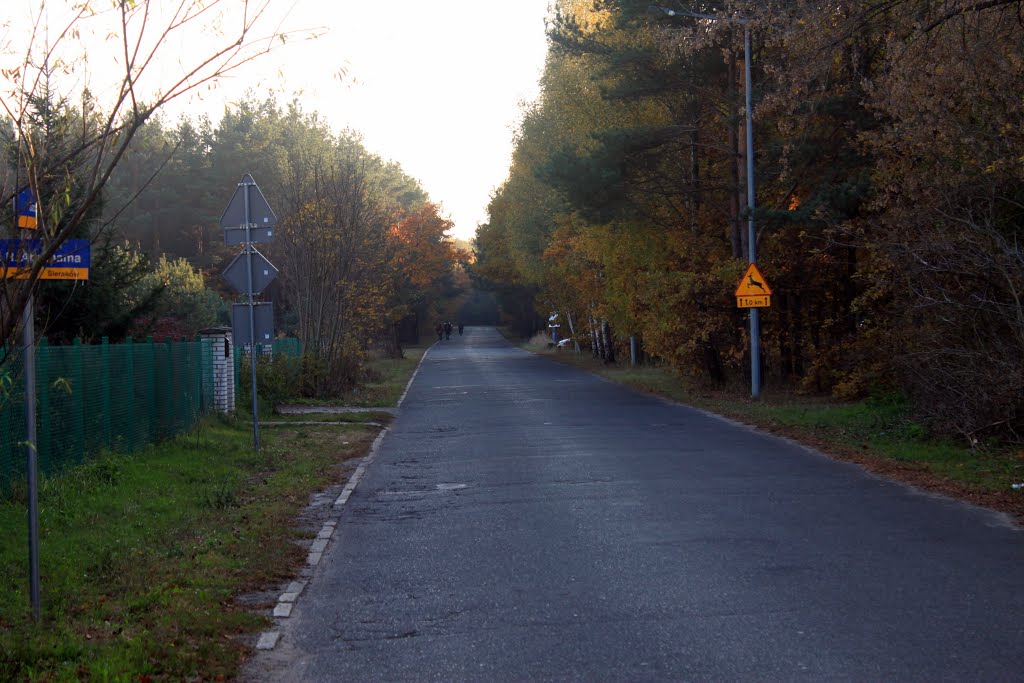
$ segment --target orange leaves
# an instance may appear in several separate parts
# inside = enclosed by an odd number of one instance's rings
[[[452,222],[440,214],[440,209],[436,204],[428,203],[415,209],[394,215],[386,235],[388,250],[388,275],[392,288],[389,303],[391,319],[397,321],[412,310],[423,316],[433,315],[432,311],[454,295],[459,288],[466,286],[466,277],[459,264],[470,260],[468,252],[457,247],[447,232],[452,228]]]
[[[454,246],[446,233],[453,226],[452,221],[439,215],[439,206],[430,203],[399,218],[389,229],[388,240],[392,255],[390,264],[395,276],[417,289],[430,287],[451,272],[452,265],[461,253]]]

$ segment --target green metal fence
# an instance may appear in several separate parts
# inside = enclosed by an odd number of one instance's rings
[[[302,350],[302,346],[299,338],[284,338],[274,339],[272,347],[274,356],[282,355],[294,358],[301,356]]]
[[[141,343],[83,345],[77,339],[72,346],[50,347],[44,338],[36,348],[37,444],[39,473],[48,473],[86,461],[106,449],[125,453],[188,430],[213,407],[212,342],[208,341],[155,342],[150,338]],[[0,364],[0,491],[8,491],[14,482],[24,480],[26,464],[23,365],[19,351]]]

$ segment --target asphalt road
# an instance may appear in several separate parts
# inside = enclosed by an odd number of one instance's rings
[[[276,678],[292,681],[721,680],[987,681],[1024,679],[1024,535],[1000,515],[907,488],[745,427],[641,394],[511,347],[492,329],[468,327],[466,336],[436,344],[427,354],[394,423],[342,515],[334,539],[289,620],[278,654],[289,659]]]

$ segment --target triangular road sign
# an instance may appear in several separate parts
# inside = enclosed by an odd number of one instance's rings
[[[279,271],[259,252],[252,247],[252,294],[259,294],[272,282],[276,279]],[[226,280],[234,286],[236,290],[244,294],[248,294],[248,259],[244,251],[235,257],[223,273]]]
[[[753,262],[751,263],[740,280],[735,291],[735,297],[771,296],[772,291],[764,277]]]
[[[250,175],[246,174],[240,182],[221,218],[220,222],[221,228],[244,228],[246,223],[245,186],[249,186],[249,222],[258,228],[266,228],[276,226],[277,218],[260,190]]]

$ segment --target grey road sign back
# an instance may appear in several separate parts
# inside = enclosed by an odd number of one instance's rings
[[[252,294],[258,294],[277,278],[278,270],[259,252],[253,247],[252,252],[252,267],[253,271],[252,280]],[[245,252],[237,255],[222,274],[240,293],[248,294],[247,260]]]
[[[272,303],[267,302],[255,303],[253,309],[256,344],[268,345],[272,343],[274,335]],[[236,346],[242,346],[251,343],[249,321],[249,304],[232,304],[232,325],[233,339]]]
[[[249,185],[249,222],[253,225],[260,228],[275,227],[277,222],[276,216],[250,174],[245,174],[238,186],[222,216],[220,222],[222,229],[244,227],[246,223],[245,186]]]
[[[273,238],[274,228],[268,227],[256,227],[249,230],[249,242],[254,243],[269,243]],[[229,246],[243,244],[247,242],[246,237],[247,237],[245,228],[225,228],[225,244]]]

